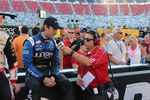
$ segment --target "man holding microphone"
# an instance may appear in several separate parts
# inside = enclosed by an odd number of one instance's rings
[[[60,48],[61,51],[65,54],[70,55],[75,59],[79,61],[82,65],[78,67],[78,77],[76,82],[78,86],[83,87],[86,89],[82,91],[83,95],[83,100],[113,100],[113,90],[112,85],[110,81],[110,78],[108,72],[108,57],[106,52],[100,48],[99,43],[100,45],[100,40],[98,35],[95,31],[91,30],[90,30],[88,31],[87,31],[85,36],[84,41],[86,47],[88,51],[86,56],[80,54],[74,51],[68,47],[62,45]],[[87,81],[91,81],[87,87],[85,87],[85,82],[84,77],[86,76],[88,77]],[[93,79],[93,80],[90,79],[91,75]]]

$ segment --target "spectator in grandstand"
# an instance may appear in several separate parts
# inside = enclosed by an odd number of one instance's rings
[[[32,35],[35,35],[39,33],[40,32],[40,28],[38,27],[34,27],[32,30]]]
[[[20,37],[19,35],[17,38],[14,39],[14,40],[12,44],[13,44],[14,51],[17,58],[18,64],[18,68],[24,68],[24,65],[22,60],[22,56],[23,44],[26,39],[28,39],[29,35],[28,37],[28,27],[26,26],[22,26],[21,31]]]
[[[71,37],[71,41],[72,43],[75,39],[75,34],[73,33],[75,33],[73,29],[69,29],[70,39]]]
[[[80,33],[78,32],[76,32],[75,35],[75,40],[77,40],[81,39]]]
[[[73,49],[75,51],[79,53],[79,54],[86,55],[86,49],[84,44],[84,40],[77,40],[75,44],[72,46],[74,46]],[[80,64],[79,61],[73,58],[71,58],[72,69],[73,68],[78,68]]]
[[[146,51],[150,56],[150,35],[145,35],[144,40],[141,44],[146,50]]]
[[[85,56],[76,52],[68,47],[67,46],[63,46],[60,48],[63,52],[64,54],[68,54],[72,56],[75,59],[83,65],[81,66],[79,66],[78,69],[78,73],[77,82],[76,82],[78,86],[86,88],[85,89],[83,92],[83,100],[113,100],[113,95],[108,72],[108,57],[106,52],[100,48],[100,39],[98,35],[95,31],[91,30],[90,30],[86,32],[85,39],[84,38],[85,45],[87,49],[87,55]],[[83,78],[87,73],[92,74],[92,76],[95,78],[89,84],[87,87],[84,87],[84,81]],[[108,96],[107,92],[109,92],[110,95]]]
[[[128,57],[130,60],[130,64],[140,64],[142,59],[142,55],[144,58],[145,59],[146,58],[150,59],[150,55],[147,54],[146,50],[142,45],[138,44],[138,41],[136,37],[132,36],[130,36],[129,39],[128,53]]]
[[[84,39],[85,37],[85,35],[88,29],[86,28],[81,28],[80,32],[81,36],[81,39]]]
[[[67,55],[63,55],[61,51],[61,65],[63,65],[62,68],[64,69],[68,68],[72,68],[71,60],[71,56]],[[72,42],[73,42],[73,40],[71,36],[73,33],[70,32],[70,34],[65,34],[64,41],[62,42],[66,45],[64,46],[70,47]]]
[[[108,42],[107,47],[108,48],[106,48],[109,55],[110,61],[111,61],[111,65],[125,65],[127,60],[127,52],[124,42],[121,41],[122,36],[122,32],[121,32],[120,28],[116,28],[118,27],[114,28],[112,32],[113,34],[113,39]]]
[[[25,41],[24,45],[23,54],[23,62],[25,66],[25,68],[27,72],[26,76],[26,80],[25,82],[27,87],[32,91],[31,95],[33,100],[40,100],[42,94],[48,94],[46,97],[51,100],[73,100],[73,88],[71,83],[59,73],[60,63],[60,59],[59,55],[60,55],[59,51],[56,46],[56,43],[54,39],[54,35],[56,35],[57,28],[58,29],[62,29],[59,25],[57,19],[53,17],[49,17],[45,19],[43,25],[43,32],[40,33],[32,37]],[[46,90],[41,90],[44,88]],[[46,91],[47,89],[47,93]]]
[[[142,32],[143,32],[141,37],[143,37],[144,39],[145,35],[149,34],[149,28],[148,27],[144,27]]]
[[[17,79],[17,65],[16,67],[17,63],[16,60],[13,54],[12,47],[11,49],[11,44],[8,38],[10,38],[9,36],[4,30],[0,29],[0,100],[13,100],[15,98],[14,91],[15,93],[15,94],[19,92],[20,90],[20,86],[16,83]],[[9,65],[10,79],[7,78],[6,73],[5,62],[6,58],[5,60],[5,56],[6,54],[8,65]]]

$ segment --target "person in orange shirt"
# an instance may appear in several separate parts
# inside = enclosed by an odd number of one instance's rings
[[[17,58],[18,64],[18,68],[24,68],[23,59],[22,61],[22,56],[23,44],[26,39],[28,39],[29,35],[28,37],[28,28],[25,26],[24,25],[21,29],[21,33],[19,37],[18,35],[18,37],[14,39],[12,44],[13,44],[14,51]]]

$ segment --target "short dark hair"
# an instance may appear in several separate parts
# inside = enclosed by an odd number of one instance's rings
[[[20,32],[18,27],[17,26],[14,30],[14,32],[16,35],[20,35]]]
[[[100,38],[99,34],[95,31],[97,30],[89,30],[85,33],[92,35],[93,37],[93,39]]]
[[[32,30],[32,35],[35,35],[39,33],[40,32],[40,28],[38,27],[34,27]]]
[[[43,26],[43,28],[45,24],[46,25],[49,27],[51,26],[52,27],[55,29],[63,29],[63,28],[59,26],[58,20],[56,18],[49,16],[51,17],[47,17],[44,21]]]
[[[21,29],[21,33],[28,34],[28,27],[27,26],[23,26]]]

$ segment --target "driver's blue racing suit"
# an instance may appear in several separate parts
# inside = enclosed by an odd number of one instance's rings
[[[60,56],[59,49],[57,49],[56,44],[54,39],[44,39],[42,35],[42,33],[41,33],[31,37],[25,41],[24,45],[23,54],[23,62],[25,66],[26,72],[27,70],[26,81],[26,86],[32,91],[31,94],[31,98],[34,100],[40,100],[40,98],[42,94],[46,94],[47,92],[41,90],[41,88],[46,87],[48,90],[48,96],[49,100],[51,98],[55,100],[73,100],[73,88],[71,83],[59,74],[60,60]],[[45,77],[51,77],[51,76],[55,77],[56,83],[55,87],[49,88],[45,86],[44,87],[43,81]],[[61,92],[60,94],[60,90],[62,90]]]

